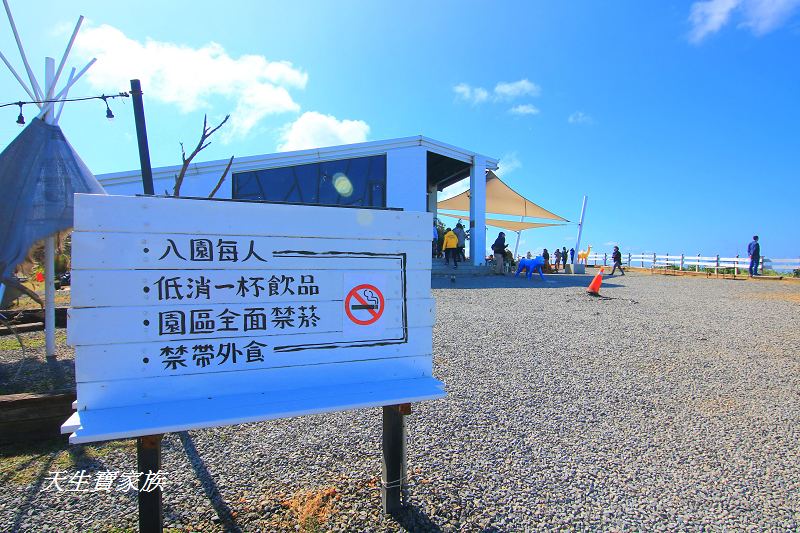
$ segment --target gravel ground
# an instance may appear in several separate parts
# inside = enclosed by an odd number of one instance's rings
[[[377,483],[380,472],[380,409],[373,409],[166,435],[162,468],[170,472],[164,499],[167,526],[183,531],[398,531],[516,531],[548,528],[643,530],[798,530],[800,524],[800,284],[684,278],[631,273],[604,280],[601,299],[585,295],[588,276],[549,276],[549,283],[497,277],[436,281],[437,325],[434,332],[435,374],[447,384],[448,398],[416,405],[409,418],[409,510],[399,521],[381,516]],[[0,529],[27,531],[101,531],[136,527],[135,492],[41,492],[49,470],[135,470],[135,451],[129,440],[101,446],[69,447],[46,443],[30,449],[0,449]]]

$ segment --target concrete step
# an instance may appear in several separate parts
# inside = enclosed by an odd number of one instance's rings
[[[483,276],[491,274],[491,268],[484,266],[477,266],[466,263],[459,263],[457,268],[453,270],[452,265],[446,265],[440,260],[434,259],[432,266],[432,276],[437,277],[454,276]]]

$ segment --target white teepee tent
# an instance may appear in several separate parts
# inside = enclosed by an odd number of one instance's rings
[[[103,189],[66,139],[58,124],[64,102],[70,89],[94,63],[94,58],[78,73],[72,68],[65,86],[56,93],[57,85],[83,20],[82,15],[77,23],[57,69],[53,58],[46,58],[44,91],[40,86],[30,67],[7,0],[3,0],[4,5],[30,85],[26,84],[1,51],[0,58],[31,99],[40,109],[38,116],[0,154],[0,232],[0,282],[13,274],[14,269],[24,258],[29,248],[38,240],[45,239],[45,325],[47,358],[55,356],[55,302],[54,269],[55,234],[73,226],[73,193],[104,193]]]

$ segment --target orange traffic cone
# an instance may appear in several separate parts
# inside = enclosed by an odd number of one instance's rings
[[[587,293],[595,296],[599,296],[599,292],[602,281],[602,276],[604,272],[604,268],[601,268],[598,274],[594,278],[587,288]]]

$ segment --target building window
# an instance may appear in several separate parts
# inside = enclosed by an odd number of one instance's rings
[[[232,198],[239,199],[297,203],[316,205],[333,205],[367,207],[386,207],[386,155],[372,156],[236,173],[233,176],[233,187]]]

